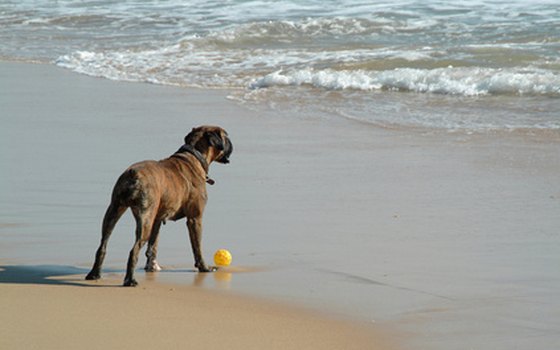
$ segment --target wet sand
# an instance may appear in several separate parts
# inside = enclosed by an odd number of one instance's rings
[[[0,294],[34,306],[40,295],[68,295],[75,300],[92,295],[91,307],[101,299],[147,298],[151,292],[164,300],[169,285],[201,297],[209,293],[219,301],[240,294],[320,310],[336,317],[394,330],[398,345],[413,349],[508,349],[515,348],[549,349],[560,345],[560,320],[556,295],[560,285],[557,271],[560,261],[560,181],[560,140],[557,132],[529,135],[525,133],[471,135],[413,130],[387,130],[346,120],[324,120],[310,116],[300,116],[243,107],[228,99],[229,91],[181,89],[143,84],[130,84],[86,77],[49,66],[2,63],[0,69],[2,162],[0,212],[0,262],[6,271],[16,271],[32,279],[29,283],[0,271]],[[50,285],[51,276],[84,275],[89,268],[100,237],[99,227],[115,179],[131,163],[145,159],[162,159],[176,150],[191,127],[202,124],[219,124],[229,132],[235,147],[230,166],[212,165],[210,174],[217,184],[209,188],[209,201],[204,220],[204,248],[207,261],[218,247],[232,251],[234,270],[220,274],[200,275],[195,272],[184,223],[168,223],[162,231],[159,261],[165,270],[157,274],[138,273],[141,287],[131,292],[120,288],[87,288],[71,285]],[[116,284],[122,279],[127,255],[132,245],[133,225],[131,216],[125,214],[110,240],[103,283]],[[2,299],[3,317],[13,317],[14,309]],[[27,316],[29,331],[38,320]],[[68,306],[61,296],[56,305]],[[61,329],[72,331],[72,322]]]

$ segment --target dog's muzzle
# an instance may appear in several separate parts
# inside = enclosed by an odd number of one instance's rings
[[[233,146],[230,139],[226,136],[225,138],[224,147],[219,158],[215,159],[217,160],[215,161],[223,164],[227,164],[230,162],[229,159],[233,151]]]

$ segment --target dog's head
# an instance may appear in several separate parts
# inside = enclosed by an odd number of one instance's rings
[[[212,157],[211,161],[214,161],[225,164],[229,163],[229,158],[233,150],[233,146],[226,131],[222,128],[217,126],[201,126],[192,129],[192,130],[189,134],[185,136],[185,144],[190,145],[201,152],[207,154],[208,152],[212,152]],[[215,149],[212,151],[209,149],[211,148]]]

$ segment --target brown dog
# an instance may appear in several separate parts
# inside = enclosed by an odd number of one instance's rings
[[[97,251],[93,268],[86,277],[87,280],[95,280],[100,278],[100,272],[105,255],[107,242],[117,222],[129,206],[136,221],[136,239],[129,256],[124,286],[136,286],[137,282],[134,278],[134,270],[137,263],[139,251],[148,241],[146,271],[155,271],[160,269],[156,261],[157,245],[160,226],[167,220],[178,220],[186,216],[188,229],[196,266],[201,273],[216,270],[205,265],[201,251],[202,218],[207,198],[206,183],[214,184],[208,177],[208,166],[214,161],[227,164],[233,148],[226,131],[219,127],[211,126],[202,126],[194,129],[185,137],[185,144],[171,157],[158,161],[144,161],[132,165],[119,177],[113,189],[111,202],[103,218],[101,243]]]

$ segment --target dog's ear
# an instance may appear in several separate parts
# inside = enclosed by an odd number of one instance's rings
[[[197,143],[201,136],[200,133],[201,129],[200,127],[196,128],[196,127],[192,129],[190,133],[185,136],[184,140],[185,144],[191,145],[193,146]]]
[[[219,131],[214,131],[210,132],[205,132],[205,136],[207,139],[209,144],[213,147],[220,151],[224,150],[225,146],[223,140]]]

